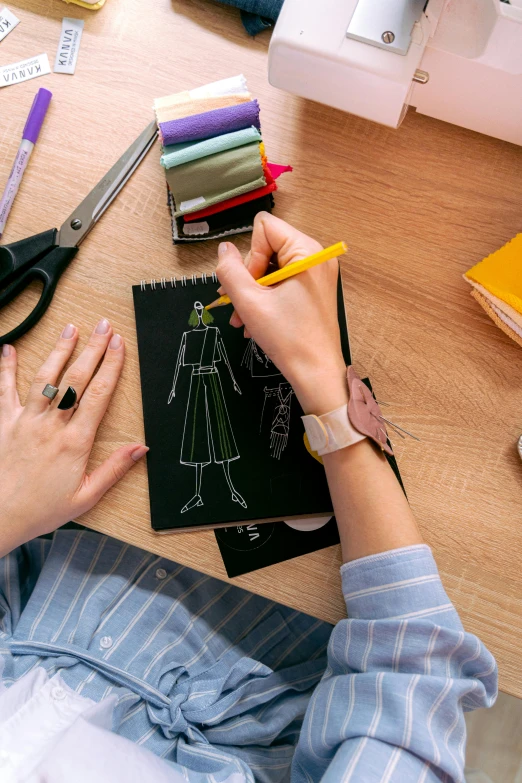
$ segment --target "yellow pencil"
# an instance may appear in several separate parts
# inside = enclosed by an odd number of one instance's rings
[[[256,282],[264,286],[269,286],[280,282],[340,255],[347,251],[347,246],[345,242],[339,242],[306,258],[296,262],[288,264],[276,271],[257,280]],[[204,308],[207,310],[232,303],[228,295],[224,295]]]

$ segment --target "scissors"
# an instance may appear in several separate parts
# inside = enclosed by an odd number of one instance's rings
[[[0,246],[0,309],[9,303],[35,279],[44,283],[39,300],[34,308],[22,323],[0,338],[0,344],[11,343],[29,331],[41,318],[49,306],[61,275],[78,252],[79,246],[127,182],[156,140],[158,133],[156,123],[152,122],[147,127],[67,219],[59,230],[52,229],[7,245]]]

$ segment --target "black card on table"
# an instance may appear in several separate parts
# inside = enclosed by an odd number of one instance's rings
[[[309,520],[298,520],[288,523],[282,522],[233,526],[216,529],[215,535],[228,576],[235,577],[262,568],[335,545],[339,543],[339,535],[335,518],[313,520],[311,526],[307,524]]]

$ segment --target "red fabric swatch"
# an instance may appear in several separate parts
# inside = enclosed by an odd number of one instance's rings
[[[231,208],[255,199],[258,199],[278,189],[276,184],[273,180],[272,182],[262,187],[238,196],[213,205],[205,209],[184,215],[184,222],[190,222],[200,220],[208,216]]]

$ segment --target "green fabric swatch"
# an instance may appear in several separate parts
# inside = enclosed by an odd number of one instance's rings
[[[222,201],[264,186],[266,182],[262,165],[259,142],[255,142],[180,165],[166,171],[166,178],[176,204],[176,216],[193,212]]]
[[[214,154],[245,145],[249,143],[261,141],[261,133],[253,126],[248,128],[201,141],[181,143],[165,147],[160,162],[164,168],[168,169]]]

